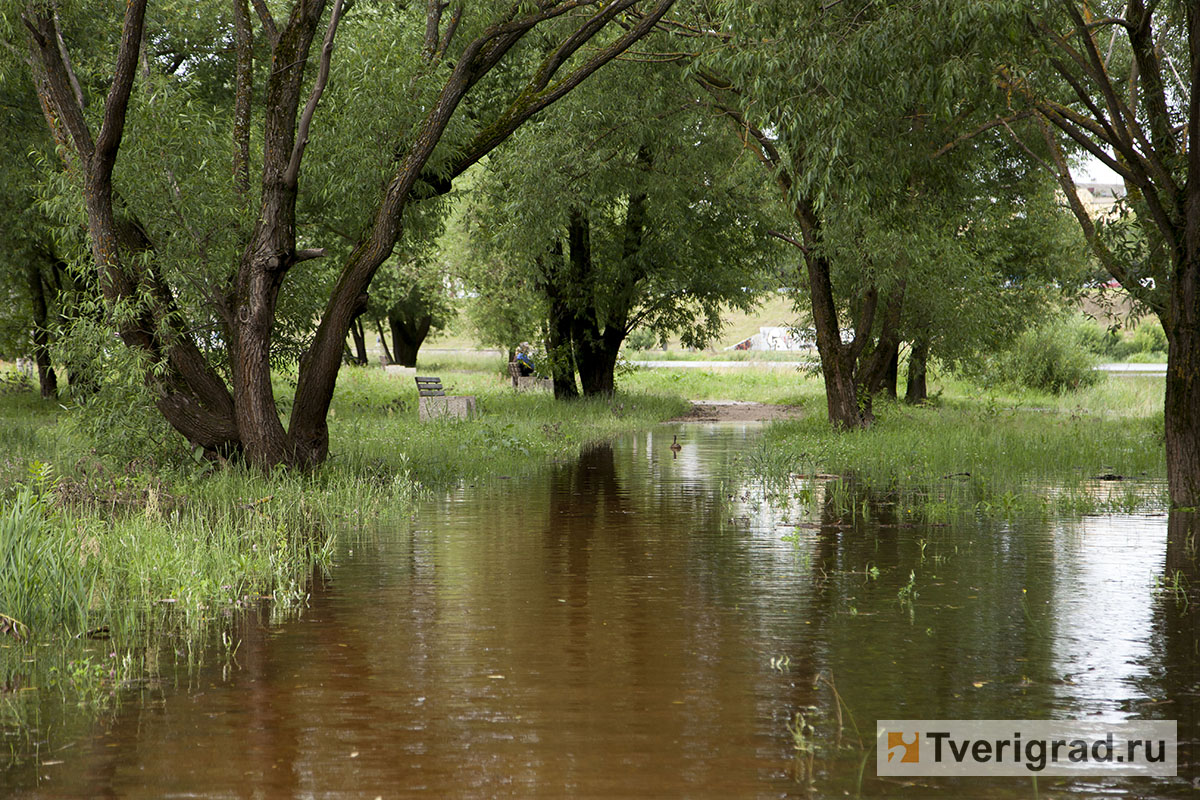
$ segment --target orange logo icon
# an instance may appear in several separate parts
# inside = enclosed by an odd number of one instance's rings
[[[890,764],[896,756],[900,756],[899,763],[919,763],[919,734],[915,732],[908,734],[897,732],[889,731],[887,745],[887,760]],[[912,737],[910,742],[905,740],[906,735]]]

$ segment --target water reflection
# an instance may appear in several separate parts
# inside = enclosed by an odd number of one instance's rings
[[[412,525],[345,546],[330,580],[316,582],[309,609],[299,621],[273,627],[265,614],[240,620],[235,668],[203,670],[194,682],[126,701],[116,716],[51,756],[64,764],[36,769],[27,762],[0,775],[4,785],[31,796],[163,796],[576,797],[770,797],[793,796],[1026,797],[1030,785],[1010,779],[896,783],[874,779],[870,748],[876,718],[1006,718],[1158,716],[1179,719],[1186,776],[1178,782],[1041,783],[1041,795],[1105,793],[1141,797],[1187,794],[1197,734],[1195,521],[1151,517],[1002,521],[971,518],[948,526],[917,522],[897,497],[848,482],[812,481],[781,495],[738,480],[755,426],[676,426],[591,449],[575,463],[550,467],[541,479],[459,490],[430,502]],[[795,780],[797,758],[813,752],[813,782]],[[799,742],[793,734],[798,713],[811,728]]]

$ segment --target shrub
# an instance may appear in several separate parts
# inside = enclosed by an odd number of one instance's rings
[[[1167,340],[1160,321],[1156,317],[1151,317],[1142,321],[1137,327],[1130,338],[1130,343],[1135,353],[1167,353]]]
[[[1100,376],[1094,370],[1096,355],[1085,343],[1088,335],[1081,332],[1080,326],[1062,319],[1056,319],[1021,334],[1008,350],[990,356],[966,366],[962,371],[970,378],[986,386],[1004,384],[1060,394],[1095,384]]]
[[[1117,352],[1124,344],[1123,338],[1118,331],[1105,327],[1090,319],[1076,318],[1070,324],[1081,345],[1087,350],[1098,357],[1115,358]]]
[[[1023,332],[1008,355],[1006,369],[1010,379],[1022,386],[1058,394],[1095,384],[1100,376],[1094,371],[1095,359],[1082,342],[1077,328],[1060,320]]]

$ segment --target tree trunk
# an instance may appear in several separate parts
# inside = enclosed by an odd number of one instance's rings
[[[374,321],[383,355],[384,367],[394,363],[393,355],[387,343],[387,336],[384,330],[382,320],[376,319]]]
[[[888,397],[894,400],[897,398],[898,371],[899,353],[899,343],[897,340],[891,347],[891,351],[883,381],[882,390]]]
[[[845,345],[841,340],[841,333],[833,297],[829,263],[825,258],[810,251],[806,256],[811,300],[817,344],[826,391],[828,419],[834,427],[842,429],[865,428],[872,422],[870,393],[864,393],[860,402],[855,372],[859,348],[855,346],[870,332],[856,329],[854,342]],[[865,299],[866,313],[859,315],[873,322],[874,295],[870,294]]]
[[[596,396],[611,397],[615,392],[615,366],[617,361],[621,339],[611,333],[611,327],[603,332],[598,331],[593,325],[588,330],[582,333],[582,339],[576,338],[576,358],[584,397]]]
[[[49,352],[48,309],[46,298],[46,289],[40,266],[37,261],[31,259],[26,263],[27,279],[32,299],[33,327],[33,342],[34,356],[37,366],[41,398],[51,399],[57,396],[57,377],[52,366]]]
[[[573,314],[554,293],[550,298],[549,324],[547,329],[546,348],[553,385],[555,398],[559,400],[574,399],[580,396],[576,384],[572,340]]]
[[[419,349],[428,334],[432,324],[432,316],[427,314],[412,319],[402,316],[394,307],[389,313],[388,318],[392,333],[393,346],[392,348],[397,364],[406,367],[415,367]]]
[[[1195,326],[1177,322],[1167,330],[1168,356],[1164,405],[1166,460],[1169,495],[1173,506],[1181,508],[1200,508],[1200,331]]]
[[[927,400],[927,364],[929,349],[929,341],[924,338],[920,338],[912,343],[908,364],[908,369],[905,402],[909,404],[918,404]]]
[[[355,348],[355,352],[353,358],[354,362],[360,366],[365,366],[369,363],[369,359],[366,347],[365,332],[361,316],[353,322],[351,329],[351,334]]]
[[[869,358],[860,367],[861,376],[858,381],[866,395],[875,395],[886,391],[893,399],[896,395],[896,373],[900,341],[899,328],[902,316],[904,295],[906,287],[905,282],[901,281],[888,294],[877,340]],[[860,332],[856,331],[856,341],[861,334],[871,334],[868,329]]]

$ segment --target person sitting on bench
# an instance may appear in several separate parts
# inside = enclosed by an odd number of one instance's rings
[[[535,370],[531,352],[531,345],[527,342],[523,342],[519,347],[515,359],[520,377],[527,377],[533,375]]]

